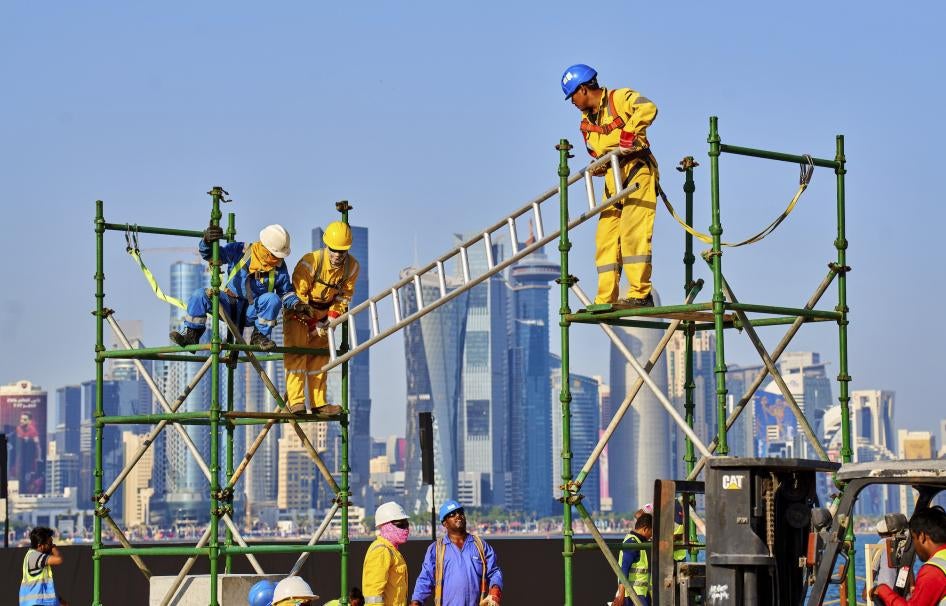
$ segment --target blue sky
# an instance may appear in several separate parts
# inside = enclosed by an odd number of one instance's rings
[[[708,226],[707,117],[718,114],[724,143],[833,157],[835,133],[847,138],[852,387],[896,390],[899,424],[924,430],[945,413],[938,379],[946,330],[933,309],[944,293],[940,239],[945,216],[939,161],[946,134],[942,112],[946,59],[941,2],[915,2],[895,11],[880,3],[605,3],[589,14],[580,3],[334,3],[14,3],[0,9],[0,52],[4,90],[0,101],[0,186],[8,271],[0,301],[4,346],[0,352],[0,382],[28,378],[50,389],[93,377],[94,199],[104,199],[107,221],[203,228],[209,215],[208,188],[219,184],[230,190],[242,235],[275,221],[289,227],[299,255],[308,244],[310,228],[333,219],[333,201],[347,197],[354,205],[353,222],[371,229],[371,279],[374,291],[394,281],[402,267],[450,249],[454,232],[471,232],[486,226],[556,182],[556,143],[562,136],[578,142],[577,112],[560,97],[559,78],[564,66],[581,61],[597,67],[603,85],[634,87],[657,103],[661,112],[650,133],[667,192],[679,200],[681,179],[673,168],[683,155],[697,156],[697,226]],[[795,213],[772,237],[757,246],[726,253],[723,266],[742,301],[801,306],[833,260],[834,174],[821,168]],[[722,165],[723,223],[727,240],[749,234],[774,218],[795,191],[796,167],[726,156]],[[110,234],[106,261],[108,304],[124,319],[144,319],[149,345],[166,341],[167,309],[149,293],[116,234]],[[373,352],[373,430],[381,434],[404,424],[403,343],[395,336]],[[682,299],[682,232],[660,208],[655,235],[655,282],[666,303]],[[595,328],[576,329],[575,371],[606,375],[607,343]],[[804,328],[792,349],[820,350],[837,373],[836,332],[830,324]],[[591,225],[576,233],[572,266],[588,291],[593,283]],[[730,362],[755,362],[744,335],[734,334],[727,345]],[[147,259],[163,283],[173,255],[155,253]],[[189,242],[143,236],[142,247],[185,246]],[[782,331],[762,332],[771,349]]]

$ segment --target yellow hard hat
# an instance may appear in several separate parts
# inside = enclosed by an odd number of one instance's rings
[[[323,235],[323,241],[325,245],[334,250],[347,250],[351,248],[352,244],[352,234],[349,225],[340,221],[336,221],[331,223],[327,226]]]

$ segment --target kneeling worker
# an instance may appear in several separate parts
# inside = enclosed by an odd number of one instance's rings
[[[301,347],[319,349],[328,349],[328,322],[346,312],[353,294],[360,267],[358,261],[348,253],[352,243],[352,231],[345,222],[337,221],[328,225],[323,235],[324,248],[305,254],[295,266],[291,282],[302,305],[287,311],[285,323],[285,347]],[[329,355],[284,354],[289,410],[294,413],[304,412],[307,386],[313,412],[317,414],[339,414],[341,407],[326,402],[326,376],[320,370],[329,360]]]
[[[270,337],[282,307],[293,308],[301,304],[295,293],[284,262],[290,251],[289,233],[280,225],[269,225],[260,232],[259,241],[246,245],[242,242],[233,242],[220,245],[220,262],[229,266],[229,273],[220,293],[220,304],[230,318],[242,329],[247,321],[255,326],[249,343],[269,351],[277,345]],[[196,345],[206,329],[207,317],[212,311],[210,296],[204,288],[198,288],[189,298],[182,330],[170,332],[170,341],[179,346]],[[212,258],[212,242],[223,239],[223,231],[219,226],[209,225],[199,245],[200,256],[209,262]]]
[[[646,136],[646,129],[657,116],[656,104],[630,88],[610,89],[599,86],[596,71],[587,65],[577,64],[568,68],[563,75],[561,83],[564,94],[582,113],[580,127],[588,153],[595,159],[618,148],[623,151],[620,181],[616,181],[610,166],[606,169],[604,201],[635,182],[640,188],[600,213],[596,234],[596,252],[595,259],[598,275],[598,288],[594,304],[608,304],[617,302],[635,307],[653,307],[651,275],[652,237],[656,210],[658,167]],[[625,299],[618,300],[622,269],[630,287]]]

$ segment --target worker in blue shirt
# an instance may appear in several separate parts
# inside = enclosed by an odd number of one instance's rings
[[[258,241],[248,244],[239,241],[220,244],[220,263],[230,266],[220,292],[220,306],[241,329],[248,323],[254,327],[249,343],[265,351],[272,349],[277,345],[270,337],[282,307],[306,314],[312,310],[296,296],[284,259],[290,254],[290,241],[288,232],[281,225],[269,225],[262,230]],[[170,332],[170,340],[179,346],[196,345],[205,331],[208,316],[212,313],[211,300],[205,288],[199,288],[192,293],[188,301],[182,330]],[[198,248],[203,260],[211,261],[212,243],[224,238],[223,230],[219,226],[211,224],[205,231]]]
[[[422,569],[417,579],[412,596],[411,606],[423,606],[426,599],[434,597],[434,606],[499,606],[501,602],[503,582],[496,555],[492,547],[477,536],[467,532],[465,512],[461,504],[453,499],[447,501],[440,507],[439,516],[446,533],[441,540],[430,545],[426,553]]]
[[[618,561],[624,576],[629,580],[638,600],[646,606],[650,606],[650,572],[648,550],[642,549],[638,550],[622,550]],[[653,515],[649,513],[642,513],[636,520],[634,530],[627,534],[622,543],[646,543],[652,540]],[[612,602],[613,606],[623,606],[633,603],[630,599],[626,599],[624,583],[619,582],[616,595]]]

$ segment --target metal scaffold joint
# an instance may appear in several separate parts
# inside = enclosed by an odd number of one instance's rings
[[[336,210],[339,212],[347,212],[353,209],[353,207],[348,200],[342,200],[335,203]]]
[[[853,269],[848,265],[840,265],[835,262],[830,262],[828,265],[829,269],[836,274],[845,274],[851,271]]]

